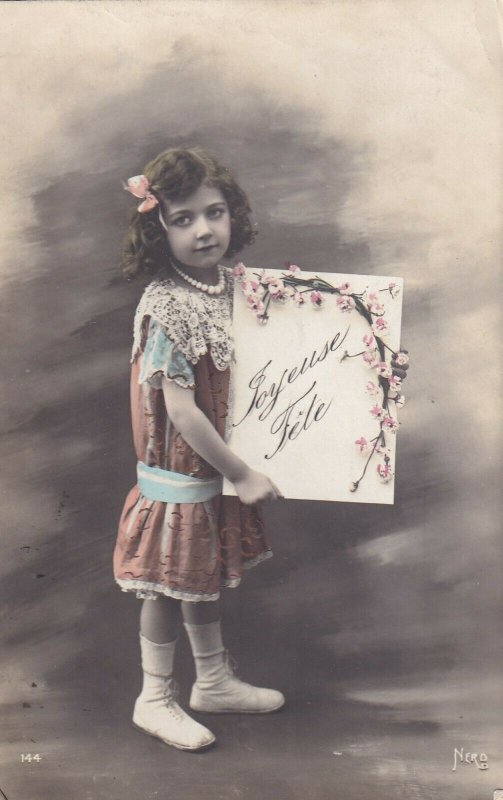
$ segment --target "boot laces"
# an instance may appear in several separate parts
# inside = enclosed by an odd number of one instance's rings
[[[229,650],[225,649],[224,652],[224,664],[228,674],[233,675],[237,674],[238,667],[238,663]]]
[[[164,704],[168,710],[172,713],[172,715],[181,720],[184,718],[184,713],[178,704],[179,694],[179,687],[175,680],[170,678],[165,681],[165,687],[163,695]]]

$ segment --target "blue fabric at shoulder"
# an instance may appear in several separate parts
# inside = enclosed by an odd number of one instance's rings
[[[151,317],[149,324],[149,328],[144,351],[142,355],[139,376],[138,380],[140,384],[146,381],[156,388],[161,388],[163,375],[185,388],[195,388],[195,382],[193,369],[184,356],[175,346],[163,327]]]

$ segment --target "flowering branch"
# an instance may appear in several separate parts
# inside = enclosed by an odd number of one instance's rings
[[[371,461],[376,454],[383,456],[375,468],[382,483],[388,483],[393,477],[390,452],[386,445],[386,433],[394,434],[399,426],[397,419],[390,414],[389,401],[395,402],[395,409],[406,402],[401,392],[401,379],[394,374],[392,364],[386,361],[386,351],[391,353],[395,364],[399,367],[406,365],[409,359],[404,351],[395,352],[384,340],[390,333],[389,324],[385,317],[385,307],[380,301],[379,294],[386,291],[393,300],[399,293],[400,288],[394,281],[376,292],[353,292],[349,283],[334,286],[319,276],[312,278],[301,277],[300,268],[293,264],[288,265],[287,271],[279,277],[265,277],[265,269],[253,274],[256,280],[248,280],[246,266],[241,262],[237,262],[233,270],[234,277],[240,284],[249,309],[261,324],[267,324],[271,303],[284,303],[291,299],[298,306],[305,305],[307,294],[313,308],[320,309],[324,303],[323,295],[337,295],[336,305],[344,313],[356,312],[366,320],[371,330],[363,337],[364,350],[353,355],[345,351],[341,359],[361,357],[368,368],[375,371],[377,383],[370,379],[366,386],[367,393],[375,398],[375,404],[369,411],[379,424],[379,432],[370,443],[362,436],[355,443],[366,459],[361,476],[351,484],[351,491],[355,493],[364,477]]]

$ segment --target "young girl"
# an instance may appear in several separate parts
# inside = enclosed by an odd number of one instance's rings
[[[131,378],[131,399],[133,434],[138,463],[138,483],[128,494],[121,517],[114,555],[114,572],[117,583],[143,600],[140,617],[140,640],[144,686],[134,706],[133,725],[178,749],[197,751],[211,746],[216,737],[179,707],[172,675],[178,622],[181,614],[195,659],[196,677],[189,703],[195,711],[217,713],[268,713],[283,707],[284,697],[279,691],[254,687],[237,679],[230,668],[222,640],[219,601],[220,587],[237,587],[244,571],[272,555],[256,503],[281,497],[279,489],[264,475],[250,468],[224,444],[232,353],[232,273],[219,262],[237,253],[254,239],[248,200],[229,172],[210,155],[199,149],[168,149],[146,166],[145,174],[129,179],[127,189],[142,201],[132,215],[123,256],[123,269],[127,276],[143,275],[153,278],[143,294],[135,315]],[[234,484],[238,497],[222,497],[222,475]]]

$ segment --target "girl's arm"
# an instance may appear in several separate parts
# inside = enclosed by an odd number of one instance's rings
[[[234,454],[195,402],[194,390],[180,386],[173,381],[163,378],[162,385],[165,403],[168,415],[176,428],[188,444],[206,461],[233,483],[239,498],[244,504],[252,504],[262,500],[282,498],[281,492],[267,476],[250,468],[247,464]]]

